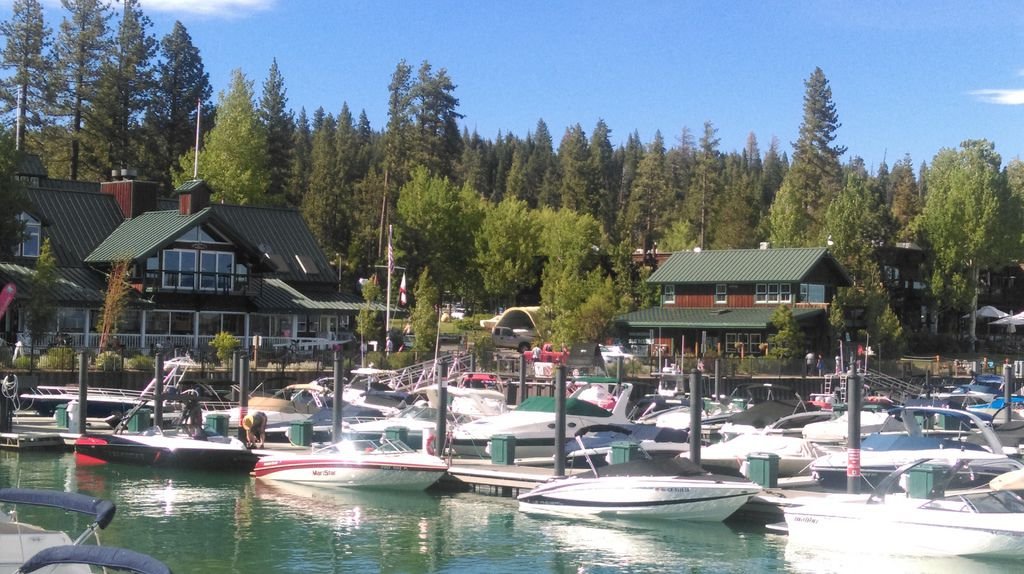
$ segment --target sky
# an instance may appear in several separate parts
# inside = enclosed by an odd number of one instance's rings
[[[291,109],[337,113],[346,102],[355,115],[364,110],[375,130],[386,125],[387,86],[398,62],[404,59],[416,69],[426,60],[436,69],[444,68],[455,85],[463,126],[489,140],[510,132],[524,138],[543,119],[557,144],[567,127],[579,124],[589,136],[601,118],[609,126],[615,147],[635,131],[646,145],[659,130],[670,147],[678,144],[685,129],[699,137],[707,121],[715,126],[721,152],[741,151],[753,132],[763,153],[775,137],[781,150],[791,155],[801,122],[805,82],[817,66],[827,75],[840,124],[834,144],[848,147],[843,162],[859,155],[873,171],[883,160],[891,167],[908,153],[915,166],[929,162],[941,148],[957,148],[964,139],[990,139],[1005,162],[1024,156],[1024,4],[1016,1],[894,0],[573,1],[325,0],[140,0],[159,40],[180,20],[199,49],[216,95],[227,88],[232,70],[241,69],[258,93],[274,58],[283,76]],[[46,0],[48,25],[56,31],[63,16],[58,0]],[[12,0],[0,0],[0,19],[9,19]]]

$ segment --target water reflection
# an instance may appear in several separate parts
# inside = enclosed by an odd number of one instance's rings
[[[865,572],[891,572],[912,573],[957,572],[976,574],[1004,574],[1008,572],[1019,572],[1021,568],[1020,562],[968,557],[919,557],[884,555],[876,555],[868,551],[855,553],[836,551],[824,551],[820,548],[811,548],[789,542],[785,549],[785,560],[791,572],[813,574],[859,574]]]

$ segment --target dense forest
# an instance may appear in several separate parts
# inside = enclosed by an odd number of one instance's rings
[[[915,166],[910,156],[870,172],[862,160],[834,142],[842,123],[825,72],[816,68],[807,77],[798,140],[785,147],[773,139],[766,146],[751,132],[742,150],[723,151],[712,120],[693,131],[685,127],[645,142],[633,131],[621,146],[612,145],[612,128],[601,121],[587,131],[578,124],[552,135],[541,118],[532,133],[485,136],[461,128],[457,85],[444,68],[401,61],[390,74],[387,125],[375,126],[343,102],[337,110],[290,110],[284,74],[272,61],[259,91],[240,69],[215,99],[199,50],[180,21],[158,41],[137,0],[124,0],[122,11],[101,0],[62,0],[65,15],[60,23],[45,22],[40,0],[14,0],[11,20],[2,23],[4,76],[0,93],[13,147],[42,157],[51,177],[103,181],[114,169],[133,168],[171,193],[176,185],[197,176],[209,182],[217,201],[299,208],[324,249],[336,260],[344,288],[352,289],[384,263],[388,230],[393,230],[395,258],[410,276],[414,321],[429,333],[433,306],[454,298],[485,308],[521,302],[543,304],[546,331],[556,340],[569,342],[604,337],[615,314],[656,303],[633,253],[687,249],[751,248],[766,240],[776,247],[829,245],[855,281],[833,305],[832,326],[842,333],[845,308],[863,309],[871,339],[898,348],[905,334],[888,301],[877,257],[877,248],[912,241],[929,254],[931,331],[950,328],[937,318],[976,307],[980,272],[1020,260],[1024,191],[1024,164],[1016,160],[1004,166],[993,142],[972,139]],[[202,142],[196,159],[197,123]]]

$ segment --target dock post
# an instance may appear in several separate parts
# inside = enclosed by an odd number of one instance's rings
[[[436,373],[438,393],[438,401],[434,451],[438,457],[443,457],[446,444],[447,432],[447,415],[448,409],[447,386],[445,382],[447,375],[447,360],[441,359],[437,365]]]
[[[85,434],[87,427],[87,420],[88,407],[87,400],[88,378],[88,357],[84,350],[79,356],[79,374],[78,403],[77,430],[78,434]]]
[[[847,467],[847,494],[859,494],[861,489],[860,449],[861,445],[861,422],[860,417],[862,406],[863,383],[861,374],[857,372],[851,361],[847,387],[848,427],[847,454],[848,458]]]
[[[342,364],[342,354],[340,350],[335,350],[333,354],[333,388],[332,423],[332,441],[338,442],[341,438],[343,423],[343,395],[345,382]]]
[[[714,399],[717,401],[721,400],[720,383],[720,370],[721,358],[715,358],[714,363]]]
[[[557,369],[555,377],[555,409],[556,413],[555,432],[554,476],[565,476],[565,466],[564,447],[566,439],[565,433],[566,425],[566,365],[560,364]]]
[[[701,395],[701,390],[699,382],[700,373],[697,369],[693,369],[690,373],[689,383],[690,423],[689,437],[690,447],[690,458],[695,464],[699,465],[701,460],[701,439],[702,433],[701,418],[703,402]]]
[[[526,361],[525,354],[520,355],[519,384],[518,400],[516,404],[520,404],[527,398],[526,394],[527,390],[526,381]]]
[[[234,355],[237,367],[237,380],[240,386],[239,409],[239,426],[237,435],[240,441],[244,443],[248,443],[246,429],[242,426],[241,422],[247,415],[250,384],[248,368],[248,354],[244,355],[236,351]]]
[[[9,375],[0,382],[0,386],[4,392],[0,393],[0,433],[10,433],[13,429],[13,411],[14,413],[13,397],[8,399],[6,387],[9,381],[9,377],[14,375]],[[16,391],[16,382],[14,388]]]
[[[1011,421],[1011,417],[1013,408],[1012,401],[1012,391],[1014,380],[1012,366],[1009,364],[1003,364],[1003,389],[1005,416],[1005,423],[1009,424]]]
[[[158,352],[155,357],[154,366],[155,371],[154,378],[155,382],[154,389],[154,425],[158,428],[163,429],[163,400],[164,388],[163,384],[164,378],[164,361],[162,352]],[[178,388],[179,393],[184,389]]]

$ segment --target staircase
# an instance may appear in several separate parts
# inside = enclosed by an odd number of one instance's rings
[[[923,392],[923,384],[913,381],[904,380],[878,371],[869,370],[860,374],[866,386],[872,393],[879,393],[889,396],[893,401],[904,402],[909,398],[915,398]],[[824,392],[831,393],[838,391],[839,402],[847,403],[847,382],[850,376],[844,373],[842,374],[825,376]]]

